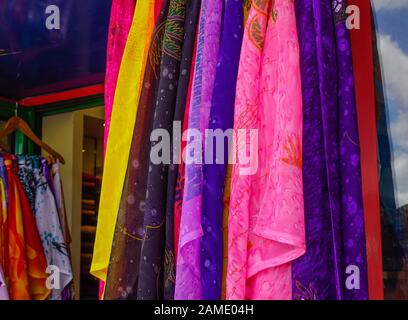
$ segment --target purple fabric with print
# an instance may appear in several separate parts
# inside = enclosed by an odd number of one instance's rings
[[[202,164],[203,152],[199,152],[199,145],[203,143],[201,138],[208,127],[213,89],[220,42],[223,1],[217,0],[206,0],[202,4],[200,16],[197,50],[188,124],[189,132],[188,136],[184,198],[181,221],[176,273],[175,300],[186,299],[197,300],[202,298],[200,258],[200,240],[203,234],[201,219],[203,184],[203,168]]]
[[[228,163],[228,143],[224,142],[224,159],[217,159],[216,143],[214,140],[212,150],[205,150],[213,164],[205,163],[203,170],[204,181],[202,211],[202,225],[204,233],[201,242],[201,280],[204,300],[221,300],[221,294],[223,259],[223,233],[222,228],[224,200],[224,187]],[[224,14],[223,29],[213,94],[209,125],[209,129],[215,130],[220,129],[224,132],[233,128],[234,109],[236,85],[243,32],[243,5],[242,0],[227,1]]]
[[[344,1],[335,1],[306,0],[295,2],[300,47],[304,118],[303,147],[303,168],[307,253],[292,264],[293,299],[328,299],[368,299],[364,223],[356,109],[354,93],[354,80],[349,36],[345,26]],[[359,267],[359,289],[353,289],[349,282],[349,265]]]

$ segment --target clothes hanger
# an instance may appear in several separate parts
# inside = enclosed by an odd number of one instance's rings
[[[21,132],[26,136],[39,147],[44,150],[55,158],[59,160],[62,164],[66,164],[64,158],[56,151],[36,136],[27,123],[23,119],[19,117],[17,113],[18,109],[18,105],[16,102],[15,116],[14,116],[8,120],[4,128],[0,133],[0,139],[9,135],[17,130]]]

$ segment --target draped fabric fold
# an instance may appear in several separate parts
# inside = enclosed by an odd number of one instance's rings
[[[220,140],[214,137],[211,145],[206,140],[206,157],[203,169],[203,178],[205,182],[203,186],[202,215],[202,227],[204,232],[201,242],[200,260],[201,266],[201,280],[203,291],[203,298],[207,300],[219,300],[221,295],[223,260],[223,234],[224,186],[228,166],[229,144],[224,141],[223,154],[218,154]],[[214,131],[221,130],[232,139],[232,134],[236,85],[243,30],[243,1],[227,1],[225,7],[219,57],[216,71],[209,123],[209,129]]]
[[[303,171],[307,253],[292,264],[293,299],[367,299],[367,283],[364,228],[358,134],[354,92],[354,82],[349,35],[345,25],[345,1],[327,1],[308,0],[295,2],[300,46],[304,112],[303,117],[304,126],[303,135]],[[345,287],[349,266],[359,268],[359,289]]]
[[[109,137],[106,149],[102,187],[98,217],[98,221],[94,252],[91,268],[91,273],[98,278],[105,281],[107,273],[116,221],[119,209],[119,205],[125,178],[137,109],[139,102],[143,72],[147,57],[147,51],[153,26],[154,12],[154,1],[137,1],[132,24],[129,33],[119,72],[111,118]]]
[[[302,171],[302,103],[299,58],[299,46],[297,37],[294,2],[282,0],[271,1],[253,1],[245,31],[240,61],[235,109],[236,155],[237,163],[233,167],[231,186],[231,196],[229,222],[227,289],[227,299],[291,299],[292,294],[291,281],[291,262],[305,253]]]
[[[122,59],[126,44],[130,28],[132,23],[136,0],[113,0],[112,3],[110,21],[108,38],[107,57],[104,95],[105,103],[105,116],[104,139],[104,149],[106,149],[109,132],[111,115],[118,76]]]
[[[184,24],[186,12],[186,0],[170,0],[168,13],[164,28],[164,35],[157,93],[153,103],[154,117],[152,125],[151,144],[149,149],[150,161],[147,176],[147,184],[143,225],[144,231],[143,240],[141,246],[141,255],[139,271],[138,291],[138,299],[142,300],[163,299],[163,290],[165,247],[165,230],[168,176],[169,166],[171,159],[171,143],[173,132],[173,121],[177,92],[177,88],[180,71],[180,65],[184,35]]]
[[[4,164],[6,168],[8,189],[8,202],[7,215],[8,237],[7,242],[9,247],[8,254],[8,268],[4,270],[6,279],[8,279],[8,287],[11,300],[43,300],[47,298],[50,292],[46,287],[46,280],[48,276],[46,273],[47,263],[32,211],[24,190],[17,176],[17,170],[10,155],[4,155]]]
[[[218,57],[223,6],[223,1],[215,0],[206,0],[202,5],[200,16],[198,41],[191,100],[188,123],[189,130],[186,157],[186,172],[179,240],[176,275],[175,299],[202,299],[200,260],[200,239],[203,234],[201,223],[202,195],[203,187],[203,142],[201,137],[208,126],[215,75],[216,66]]]
[[[172,146],[176,148],[171,150],[172,157],[171,158],[172,162],[168,171],[165,234],[164,280],[164,300],[174,300],[176,264],[176,248],[174,239],[175,237],[175,210],[177,179],[179,168],[181,157],[181,150],[177,150],[177,146],[181,148],[180,136],[174,135],[172,142]],[[186,16],[184,26],[184,31],[185,35],[182,47],[182,52],[180,64],[180,73],[178,81],[177,92],[173,121],[173,131],[176,125],[181,129],[184,125],[184,119],[187,96],[190,79],[195,40],[201,2],[201,0],[190,0],[186,2]],[[175,152],[179,152],[178,156]]]
[[[105,297],[107,299],[137,299],[141,248],[145,237],[144,218],[146,207],[147,180],[149,169],[150,134],[152,129],[157,92],[158,92],[160,65],[162,53],[164,34],[169,5],[169,0],[163,0],[159,16],[155,23],[151,39],[139,102],[137,110],[136,122],[133,131],[129,158],[126,170],[125,181],[121,191],[120,202],[112,246]]]

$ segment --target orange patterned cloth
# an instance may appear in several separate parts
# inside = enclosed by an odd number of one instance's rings
[[[33,214],[23,188],[16,174],[11,156],[5,155],[4,160],[7,174],[8,190],[7,224],[8,236],[6,240],[8,244],[8,264],[4,270],[8,285],[11,300],[43,300],[47,298],[50,292],[46,287],[46,280],[48,276],[46,272],[47,264]]]

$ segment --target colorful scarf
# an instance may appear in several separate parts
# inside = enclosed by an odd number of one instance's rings
[[[212,150],[205,149],[212,164],[206,163],[203,168],[203,179],[205,183],[203,187],[202,214],[202,227],[204,232],[201,242],[200,260],[201,264],[201,278],[203,298],[207,300],[219,300],[221,296],[223,260],[223,235],[222,231],[224,203],[224,186],[228,165],[229,145],[224,142],[224,159],[219,159],[217,153],[219,140],[215,139]],[[225,6],[223,26],[219,57],[216,72],[209,124],[209,129],[226,131],[233,128],[234,109],[236,84],[243,32],[243,1],[228,1]]]
[[[175,193],[174,202],[174,246],[175,260],[177,263],[180,232],[181,219],[184,193],[185,179],[185,162],[183,161],[178,167]],[[195,72],[190,72],[190,76],[189,80],[183,120],[182,132],[187,132],[188,127],[189,111],[189,105],[190,107],[192,89],[194,77],[194,73]],[[191,69],[193,71],[195,70],[195,64],[197,53],[198,33],[198,29],[195,37]],[[185,154],[187,143],[186,139],[182,139],[181,144],[181,149],[183,154]]]
[[[107,58],[105,84],[105,91],[104,95],[105,101],[105,105],[104,150],[106,150],[109,132],[112,109],[118,76],[123,55],[125,48],[135,9],[136,0],[113,0],[112,4],[108,39]]]
[[[229,255],[227,281],[227,299],[291,299],[292,294],[291,269],[291,262],[305,253],[302,171],[302,108],[299,54],[294,5],[292,1],[280,0],[274,1],[262,0],[253,2],[245,32],[241,56],[236,97],[234,130],[237,134],[237,164],[233,166],[229,223]],[[250,156],[250,165],[243,164],[243,155],[247,155],[248,150],[256,153]],[[258,141],[250,137],[258,132]],[[243,135],[237,130],[247,130]]]
[[[332,3],[313,0],[296,2],[297,24],[300,42],[304,114],[303,149],[303,171],[307,253],[293,263],[292,278],[294,299],[365,299],[367,292],[365,243],[358,138],[354,91],[354,82],[351,56],[350,43],[345,25],[345,4],[338,1],[333,3],[335,12],[333,16]],[[345,288],[348,265],[356,265],[361,273],[360,290],[349,290]]]
[[[48,275],[46,273],[47,263],[32,211],[24,190],[16,174],[17,169],[10,155],[4,155],[4,161],[7,172],[8,186],[8,235],[9,257],[9,268],[4,270],[6,278],[8,279],[10,298],[13,300],[42,300],[47,298],[50,292],[45,286]]]
[[[182,49],[182,53],[180,65],[180,74],[179,76],[173,123],[179,123],[182,129],[185,123],[184,120],[186,102],[192,67],[192,63],[194,51],[194,46],[201,2],[200,0],[189,0],[186,4],[186,17],[184,27],[185,34]],[[175,160],[176,156],[171,149],[172,154],[171,158],[173,161],[169,168],[167,188],[167,194],[165,230],[165,246],[164,269],[164,300],[173,300],[175,287],[176,260],[175,258],[177,250],[176,243],[174,240],[175,234],[175,204],[179,197],[176,198],[176,189],[179,190],[179,185],[176,183],[179,170],[179,166]],[[172,146],[181,146],[182,141],[178,141],[178,135],[172,143]],[[181,160],[181,152],[179,156]]]
[[[171,138],[177,93],[177,87],[180,71],[180,65],[184,35],[184,24],[186,12],[186,0],[170,0],[168,14],[165,27],[158,88],[156,98],[153,102],[154,116],[152,128],[153,137],[150,148],[150,162],[147,177],[147,188],[145,202],[144,221],[143,226],[144,230],[141,251],[141,255],[139,271],[138,292],[138,300],[158,300],[163,298],[163,279],[164,273],[163,269],[165,254],[165,229],[168,175],[168,169],[171,158]],[[159,129],[164,136],[155,136]]]
[[[2,267],[0,263],[0,301],[9,300],[9,296],[6,283],[5,280]],[[1,182],[0,182],[1,185],[3,183]]]
[[[201,223],[201,211],[203,184],[202,163],[203,157],[202,146],[202,139],[194,135],[193,131],[203,134],[208,127],[211,104],[220,39],[223,2],[218,0],[209,0],[204,2],[201,9],[199,31],[192,96],[190,106],[188,126],[191,134],[188,135],[186,173],[180,231],[176,277],[175,299],[202,299],[200,260],[200,239],[203,234]],[[192,152],[194,157],[189,160]]]
[[[105,155],[103,179],[98,217],[98,223],[92,263],[91,268],[91,273],[98,278],[105,281],[111,252],[111,248],[120,201],[125,178],[137,108],[138,107],[144,67],[146,63],[147,53],[153,24],[154,10],[154,1],[137,1],[135,12],[119,72],[111,118],[110,131]]]
[[[147,177],[149,170],[150,135],[153,124],[155,105],[159,82],[160,64],[162,52],[165,26],[169,5],[169,0],[164,0],[162,6],[159,17],[155,25],[150,44],[144,78],[137,111],[136,123],[134,127],[129,158],[126,171],[125,180],[121,196],[110,260],[107,285],[105,295],[105,299],[136,299],[138,294],[138,287],[140,258],[142,243],[145,236],[144,217],[146,207]]]

